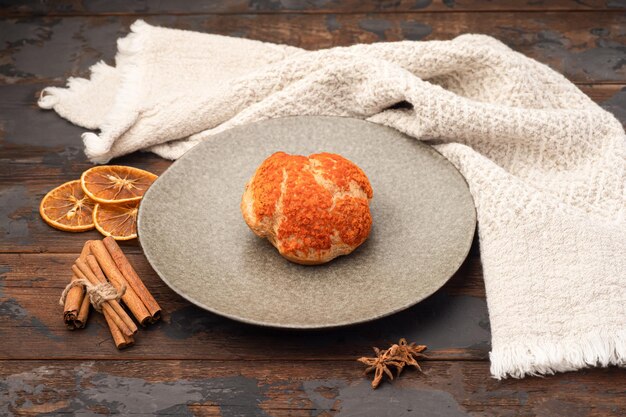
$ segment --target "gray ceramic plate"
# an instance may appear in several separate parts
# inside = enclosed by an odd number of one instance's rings
[[[472,243],[476,220],[473,202],[465,181],[456,168],[432,148],[389,128],[354,119],[325,117],[293,117],[260,122],[226,131],[194,147],[168,169],[146,193],[139,210],[138,231],[140,242],[150,263],[166,284],[183,297],[202,308],[230,318],[254,324],[290,328],[319,328],[340,326],[372,320],[400,311],[426,298],[442,286],[462,264]],[[278,150],[305,155],[324,151],[341,154],[359,165],[369,177],[375,194],[371,204],[373,227],[369,239],[353,253],[321,266],[300,266],[283,259],[268,241],[255,237],[243,220],[239,206],[245,183],[264,159]]]

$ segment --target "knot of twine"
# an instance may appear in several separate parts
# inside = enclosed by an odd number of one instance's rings
[[[79,279],[70,282],[64,289],[59,301],[60,305],[64,305],[68,294],[71,289],[78,286],[84,286],[87,294],[89,295],[90,302],[96,311],[101,312],[102,310],[102,304],[108,301],[113,300],[118,301],[124,294],[126,290],[126,286],[123,283],[120,292],[112,285],[108,282],[100,283],[96,285],[91,284],[90,282],[84,279]]]

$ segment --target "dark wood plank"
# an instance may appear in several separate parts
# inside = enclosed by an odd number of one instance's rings
[[[624,110],[626,110],[626,84],[578,84],[579,89],[597,103],[609,111],[616,108],[620,103]],[[617,111],[614,115],[626,126],[626,117],[622,117]]]
[[[492,35],[517,50],[551,66],[575,82],[586,83],[623,82],[626,78],[626,30],[626,13],[600,12],[560,13],[486,13],[479,14],[459,12],[450,14],[436,13],[411,14],[399,13],[377,15],[365,14],[318,14],[314,15],[298,14],[277,15],[273,14],[169,16],[146,16],[148,22],[167,26],[288,44],[310,49],[384,41],[442,39],[450,39],[462,33],[474,32]],[[0,30],[5,47],[0,52],[0,82],[8,83],[46,81],[62,82],[70,75],[84,75],[88,66],[102,59],[111,60],[115,52],[115,40],[127,32],[129,25],[137,18],[132,16],[69,17],[68,18],[42,17],[30,19],[5,19],[0,21]]]
[[[83,153],[80,135],[84,130],[61,119],[53,112],[40,110],[33,106],[36,94],[45,84],[25,85],[0,85],[0,94],[5,100],[0,103],[0,252],[58,252],[79,253],[84,240],[100,237],[96,231],[76,234],[66,233],[50,228],[39,217],[38,204],[47,191],[67,181],[78,178],[81,172],[92,166],[86,159]],[[614,114],[626,124],[626,87],[622,85],[581,85],[582,90]],[[115,163],[135,166],[160,174],[172,163],[147,153],[136,153],[116,160]],[[129,251],[137,253],[138,249],[134,243],[126,244]]]
[[[369,379],[363,376],[361,364],[354,361],[233,362],[223,363],[212,361],[77,361],[60,362],[42,361],[0,361],[0,382],[6,399],[0,404],[4,413],[25,416],[49,413],[56,415],[91,413],[132,415],[273,416],[429,416],[456,417],[472,415],[489,416],[553,416],[600,417],[623,416],[626,409],[626,391],[623,384],[615,384],[626,376],[626,370],[614,368],[576,372],[542,378],[497,381],[490,378],[487,362],[425,362],[422,373],[407,369],[399,379],[376,390],[370,388]],[[273,348],[280,351],[281,347],[278,343]]]
[[[130,255],[129,259],[164,310],[164,317],[161,323],[139,332],[136,346],[121,352],[117,351],[110,340],[108,330],[100,314],[92,313],[87,329],[75,331],[66,330],[62,321],[62,309],[58,302],[61,291],[69,280],[70,267],[78,254],[0,254],[0,337],[3,341],[0,345],[0,359],[78,358],[121,358],[128,359],[165,358],[188,359],[195,358],[229,360],[237,359],[322,358],[348,358],[369,352],[372,345],[386,346],[403,337],[429,345],[432,359],[485,359],[489,348],[490,333],[480,261],[476,254],[471,255],[455,276],[438,292],[422,303],[401,313],[374,322],[347,328],[323,331],[297,332],[262,328],[227,320],[193,306],[170,290],[157,276],[142,255]],[[277,351],[269,347],[280,343],[281,349]]]
[[[613,90],[615,92],[611,93],[612,87],[607,85],[602,86],[600,85],[589,87],[581,87],[582,91],[589,95],[593,100],[600,101],[601,106],[606,110],[610,112],[626,127],[626,86],[615,86],[617,91]]]
[[[72,0],[45,2],[35,0],[21,1],[5,1],[0,15],[63,15],[126,14],[187,14],[210,13],[230,14],[249,13],[371,13],[406,12],[418,13],[423,12],[438,12],[471,11],[475,12],[492,11],[511,11],[618,10],[626,8],[626,2],[619,0],[587,0],[583,1],[569,0],[503,0],[495,1],[473,0],[375,0],[371,1],[351,0],[338,1],[318,0],[299,0],[291,1],[269,0],[217,0],[213,1],[189,0],[183,2],[172,0],[110,0],[103,2],[97,2],[85,0]]]
[[[329,331],[293,332],[259,328],[237,323],[193,307],[166,287],[149,267],[136,243],[125,244],[125,250],[165,309],[164,322],[139,333],[136,346],[120,353],[113,347],[103,319],[94,313],[87,330],[71,332],[63,328],[56,299],[68,277],[67,271],[85,239],[98,237],[97,233],[69,234],[48,228],[37,216],[38,201],[48,189],[77,176],[90,165],[83,157],[78,128],[34,107],[35,92],[45,85],[62,83],[68,75],[84,75],[87,67],[100,59],[112,60],[116,38],[123,35],[134,18],[146,16],[151,23],[291,44],[311,49],[356,43],[410,39],[447,39],[464,32],[485,32],[561,71],[622,121],[626,121],[626,31],[625,1],[617,0],[492,1],[465,0],[435,1],[409,0],[364,2],[247,0],[184,3],[147,0],[92,2],[78,0],[46,1],[1,2],[0,49],[0,202],[0,415],[73,414],[77,412],[120,414],[315,416],[348,415],[533,415],[614,416],[626,414],[625,370],[612,369],[575,372],[552,377],[498,382],[489,378],[487,357],[490,335],[482,275],[476,244],[461,271],[439,292],[411,309],[374,323]],[[403,336],[430,345],[431,359],[424,362],[424,375],[407,371],[399,381],[372,393],[354,357],[369,354],[371,345],[385,346]],[[170,163],[146,154],[134,154],[116,161],[161,173]],[[72,15],[77,17],[25,18],[33,14]],[[521,13],[474,13],[501,8]],[[175,16],[149,16],[166,12]],[[534,13],[549,10],[557,13]]]

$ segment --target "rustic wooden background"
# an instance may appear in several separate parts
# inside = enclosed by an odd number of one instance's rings
[[[38,91],[48,85],[62,85],[68,76],[86,75],[88,67],[101,59],[112,63],[117,38],[124,35],[135,18],[168,26],[289,44],[311,49],[378,41],[448,39],[466,32],[486,33],[563,73],[602,106],[626,123],[626,0],[500,0],[375,0],[260,0],[176,1],[172,0],[32,1],[0,1],[0,344],[0,415],[57,415],[79,413],[138,415],[285,416],[572,416],[623,416],[626,412],[626,371],[615,368],[588,370],[543,378],[496,381],[489,377],[490,330],[477,243],[460,271],[443,289],[416,307],[377,322],[333,331],[293,332],[258,328],[234,322],[195,308],[168,289],[154,274],[135,243],[124,248],[165,310],[164,321],[138,334],[136,346],[122,352],[115,350],[103,319],[94,313],[85,331],[66,331],[56,299],[69,277],[69,267],[86,239],[98,237],[96,232],[69,234],[51,229],[40,220],[37,211],[40,198],[52,187],[78,177],[89,165],[81,150],[80,129],[35,106]],[[371,346],[385,346],[401,337],[429,345],[431,358],[423,364],[424,374],[408,371],[399,380],[372,392],[355,357],[371,353]],[[115,161],[161,173],[170,163],[148,154],[135,154]]]

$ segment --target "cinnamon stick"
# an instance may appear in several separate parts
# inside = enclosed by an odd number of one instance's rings
[[[138,329],[136,325],[121,306],[118,302],[112,302],[111,306],[124,322],[133,333],[136,333]],[[87,264],[98,280],[101,283],[107,282],[106,278],[96,259],[93,255],[88,255],[85,259]]]
[[[106,321],[109,328],[115,344],[118,349],[122,349],[133,345],[135,340],[131,337],[128,337],[123,334],[122,333],[109,314],[105,312],[104,315]]]
[[[84,288],[81,286],[75,286],[69,290],[65,299],[63,317],[64,322],[68,328],[72,330],[76,328],[75,321],[78,315],[82,301],[84,293]],[[79,279],[73,273],[69,281],[74,281]]]
[[[161,308],[142,281],[115,240],[110,236],[103,239],[103,243],[117,267],[122,274],[128,286],[132,288],[149,312],[151,317],[151,321],[154,322],[160,318],[161,312]]]
[[[142,325],[149,323],[152,319],[151,315],[133,288],[128,284],[102,241],[96,240],[91,242],[91,251],[106,276],[116,289],[120,291],[124,284],[126,287],[126,291],[122,297],[122,299],[131,312]]]
[[[77,327],[75,321],[78,317],[85,293],[83,286],[77,286],[72,288],[71,288],[67,294],[64,305],[64,321],[68,327],[68,328],[73,329]],[[90,253],[90,241],[87,241],[84,245],[80,255],[81,258]],[[71,278],[71,282],[78,279],[74,273]]]
[[[111,304],[118,302],[114,300],[110,300],[102,304],[102,310],[108,314],[123,334],[127,336],[131,336],[134,334],[112,307]],[[99,284],[97,279],[87,264],[82,259],[78,258],[72,268],[73,272],[81,279],[85,279],[93,285]]]
[[[89,313],[91,304],[90,303],[89,295],[85,293],[82,301],[80,307],[78,314],[74,320],[74,324],[76,328],[81,328],[85,327]]]

